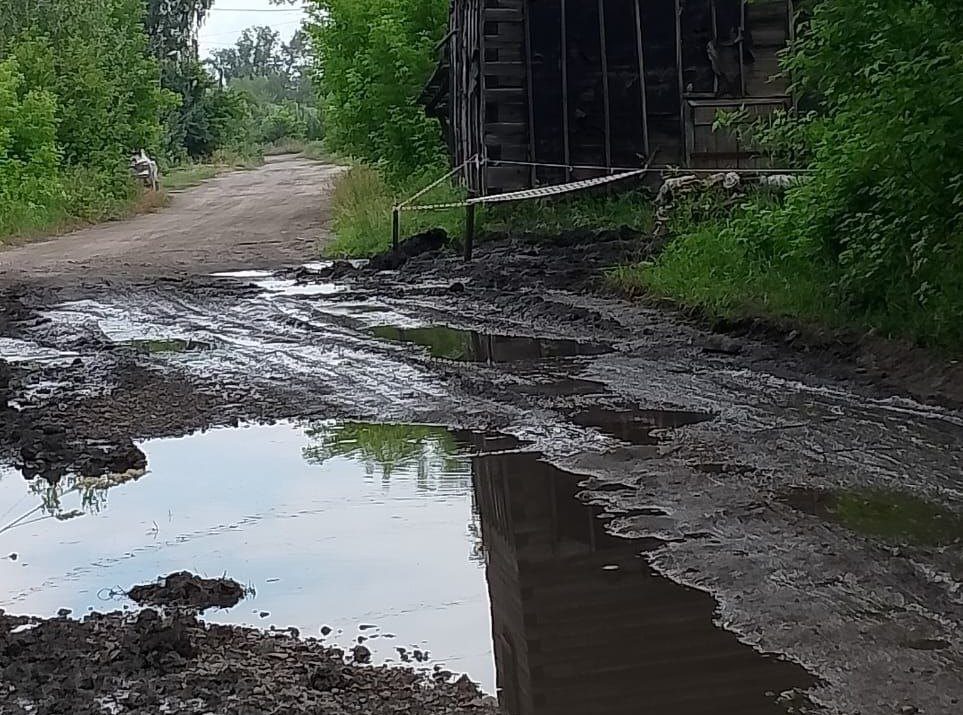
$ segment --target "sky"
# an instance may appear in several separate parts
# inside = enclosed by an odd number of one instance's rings
[[[298,5],[272,6],[268,0],[216,0],[207,19],[199,34],[200,52],[201,57],[208,56],[212,50],[233,46],[244,29],[253,26],[269,25],[281,34],[282,40],[288,41],[298,28],[305,15]]]

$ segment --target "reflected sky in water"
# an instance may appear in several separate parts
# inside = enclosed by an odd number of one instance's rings
[[[304,428],[284,424],[212,431],[180,439],[146,442],[149,474],[101,494],[83,516],[65,521],[45,519],[0,533],[0,553],[17,552],[18,560],[0,559],[0,606],[12,612],[51,615],[61,608],[109,610],[120,608],[127,600],[104,601],[108,591],[145,582],[172,571],[188,570],[210,576],[225,574],[256,589],[256,595],[229,611],[207,613],[209,621],[299,628],[304,635],[317,635],[324,624],[337,629],[328,640],[350,647],[363,624],[379,627],[363,631],[377,660],[398,659],[397,647],[424,647],[449,669],[469,673],[491,691],[494,685],[488,598],[472,510],[471,465],[444,428],[321,424]],[[0,529],[42,502],[18,473],[7,469],[0,480]],[[63,495],[59,514],[85,509],[77,492]]]
[[[709,594],[677,584],[654,572],[644,557],[642,543],[608,535],[600,509],[577,500],[580,476],[554,468],[532,453],[505,452],[519,447],[516,440],[450,432],[438,427],[335,422],[217,430],[181,439],[147,442],[149,473],[93,494],[67,491],[54,514],[75,516],[62,522],[31,510],[57,503],[52,494],[35,494],[17,472],[6,471],[0,479],[0,532],[25,513],[29,518],[0,534],[0,554],[17,552],[17,560],[0,558],[0,607],[17,613],[54,614],[59,608],[111,610],[124,604],[108,594],[174,571],[189,570],[209,577],[225,574],[256,589],[256,595],[229,611],[209,612],[206,617],[216,622],[296,628],[315,637],[326,624],[336,629],[328,640],[348,649],[362,636],[377,662],[401,660],[397,648],[430,650],[432,659],[414,666],[466,672],[489,692],[497,692],[508,715],[633,715],[637,713],[784,715],[801,701],[777,702],[776,694],[809,687],[814,680],[799,666],[760,654],[714,624],[718,606]]]

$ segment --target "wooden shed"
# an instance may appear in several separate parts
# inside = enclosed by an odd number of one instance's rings
[[[452,0],[449,32],[439,47],[439,65],[423,96],[428,113],[441,121],[454,165],[476,157],[485,161],[467,171],[469,189],[483,195],[585,179],[613,169],[668,165],[695,168],[750,168],[764,165],[765,160],[727,131],[712,131],[719,110],[743,109],[757,115],[789,104],[786,80],[778,75],[778,54],[793,36],[793,0]]]

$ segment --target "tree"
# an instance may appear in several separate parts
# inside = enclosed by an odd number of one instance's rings
[[[426,117],[418,99],[435,65],[435,47],[446,31],[449,0],[309,0],[313,20],[308,29],[315,51],[315,73],[328,142],[334,150],[373,162],[382,162],[391,178],[400,178],[417,169],[445,162],[440,130],[436,122]]]
[[[214,3],[214,0],[147,0],[147,26],[151,41],[151,47],[157,57],[161,60],[183,61],[198,58],[197,33]]]

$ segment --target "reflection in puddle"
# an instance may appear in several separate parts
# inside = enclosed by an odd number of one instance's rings
[[[109,489],[83,488],[66,479],[58,492],[32,493],[32,485],[10,469],[0,473],[0,528],[39,506],[30,518],[47,517],[0,534],[0,552],[19,552],[18,561],[0,561],[0,609],[49,616],[66,607],[81,615],[88,609],[114,610],[130,602],[108,599],[111,592],[154,580],[161,575],[186,570],[208,577],[225,575],[255,589],[256,595],[232,610],[206,613],[208,621],[297,628],[306,636],[320,636],[323,626],[334,628],[326,640],[346,648],[356,644],[360,624],[378,626],[363,633],[375,663],[399,658],[396,647],[431,652],[432,660],[418,665],[429,668],[439,661],[452,670],[470,673],[490,690],[494,687],[487,600],[477,519],[473,511],[469,451],[444,428],[317,423],[305,429],[290,424],[215,430],[181,439],[153,440],[140,445],[148,457],[149,474]]]
[[[787,713],[772,694],[813,685],[813,679],[801,667],[759,653],[713,623],[717,605],[709,594],[677,584],[656,574],[640,556],[640,543],[607,535],[597,509],[574,499],[580,478],[539,461],[536,454],[494,455],[476,459],[473,473],[486,557],[498,685],[503,708],[511,715],[575,715],[657,713],[684,715],[727,713]]]
[[[11,471],[0,472],[0,516],[40,505],[40,511],[74,517],[61,523],[22,524],[15,533],[18,560],[0,563],[0,607],[52,616],[59,608],[107,610],[121,604],[103,603],[102,594],[184,569],[206,576],[227,575],[254,589],[256,594],[233,610],[207,614],[211,621],[297,629],[348,648],[363,640],[376,662],[403,660],[428,671],[436,664],[468,674],[490,692],[498,690],[507,715],[595,715],[599,713],[785,713],[770,693],[808,687],[812,680],[798,667],[758,653],[713,624],[716,606],[710,596],[659,577],[639,555],[645,544],[607,535],[597,509],[574,498],[581,478],[550,466],[531,453],[508,452],[521,444],[507,435],[456,433],[434,426],[328,422],[303,428],[292,425],[215,430],[187,438],[144,443],[151,471],[144,479],[101,486],[94,500],[70,489],[51,497],[30,492],[30,484]],[[0,552],[13,550],[12,534],[0,534]]]
[[[347,286],[330,283],[302,283],[289,279],[270,278],[254,281],[255,285],[272,294],[284,296],[314,296],[333,295],[348,290]]]
[[[655,429],[675,429],[683,426],[695,424],[713,419],[713,415],[704,413],[680,411],[640,410],[613,410],[595,406],[574,415],[572,419],[577,424],[584,427],[591,427],[622,441],[639,445],[655,445],[659,441],[652,433]]]
[[[559,396],[592,395],[603,394],[607,389],[605,383],[591,380],[576,378],[560,378],[547,380],[538,380],[530,384],[518,386],[515,390],[522,394],[550,397]]]
[[[935,546],[943,546],[963,541],[963,516],[925,500],[898,491],[873,489],[835,491],[800,487],[792,489],[783,496],[783,501],[798,510],[841,525],[861,534],[896,542],[904,542]]]
[[[436,326],[413,328],[402,328],[394,326],[378,326],[369,331],[382,340],[415,344],[427,348],[432,357],[459,361],[496,363],[587,355],[596,355],[610,352],[609,348],[601,344],[569,340],[486,334],[443,326]]]

